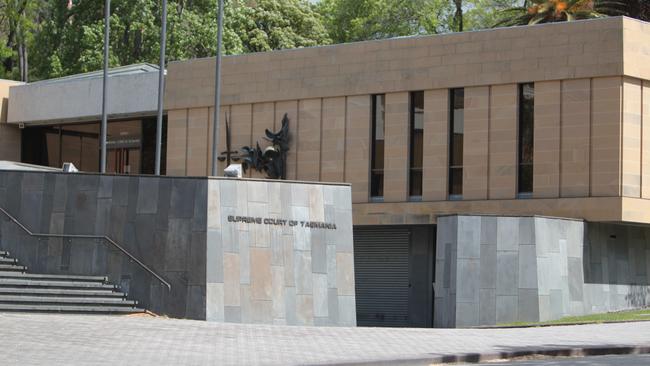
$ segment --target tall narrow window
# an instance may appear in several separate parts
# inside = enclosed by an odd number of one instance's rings
[[[424,92],[420,91],[410,93],[410,159],[409,182],[409,194],[412,199],[421,199],[422,191],[423,144]]]
[[[371,198],[383,198],[384,174],[384,153],[385,101],[384,95],[373,95],[372,100],[372,123],[371,180]]]
[[[458,199],[462,197],[463,174],[463,148],[464,126],[464,89],[460,88],[450,90],[450,130],[449,153],[449,199]]]
[[[518,193],[524,197],[531,194],[533,190],[533,161],[534,139],[534,83],[519,84],[519,125],[518,129],[519,133],[518,144]]]

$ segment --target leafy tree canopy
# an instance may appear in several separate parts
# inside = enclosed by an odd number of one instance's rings
[[[325,24],[334,43],[348,42],[410,35],[443,33],[457,31],[481,29],[490,27],[497,21],[500,11],[514,6],[521,5],[522,0],[321,0],[317,6],[318,11],[324,16]]]
[[[43,79],[100,69],[103,61],[104,1],[90,0],[0,0],[6,4],[21,1],[39,8],[38,14],[25,14],[23,18],[30,24],[31,36],[26,43],[27,47],[34,50],[30,56],[30,79]],[[224,51],[228,54],[265,51],[276,49],[303,47],[331,43],[330,39],[322,23],[321,17],[306,0],[226,0],[224,31]],[[144,62],[159,63],[160,0],[113,0],[111,5],[110,66],[116,66]],[[215,0],[168,0],[168,15],[167,58],[173,60],[212,56],[216,53],[217,13]],[[0,70],[0,77],[16,77],[13,63],[11,69]],[[0,48],[0,57],[15,59],[15,53]]]

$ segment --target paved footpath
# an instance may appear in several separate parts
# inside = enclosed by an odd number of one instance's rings
[[[0,313],[0,365],[152,365],[271,365],[376,363],[391,364],[428,364],[442,361],[453,361],[458,355],[475,354],[494,355],[521,351],[566,349],[598,347],[645,347],[645,353],[650,349],[650,322],[518,329],[411,329],[367,328],[328,328],[225,324],[160,318]]]

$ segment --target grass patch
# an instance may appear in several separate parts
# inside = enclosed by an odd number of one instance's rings
[[[503,324],[499,324],[499,326],[537,326],[552,325],[575,324],[585,324],[630,321],[650,321],[650,307],[649,309],[645,309],[629,311],[613,312],[587,315],[583,316],[575,316],[565,317],[557,320],[541,322],[518,322]]]

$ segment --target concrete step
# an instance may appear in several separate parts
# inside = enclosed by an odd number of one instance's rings
[[[41,274],[25,273],[7,272],[0,270],[0,278],[11,278],[30,279],[45,280],[68,281],[98,282],[102,283],[107,282],[108,278],[104,276],[91,276],[69,275],[61,275]]]
[[[71,313],[80,313],[113,314],[120,313],[124,314],[139,313],[144,313],[143,309],[132,307],[108,306],[94,306],[72,305],[56,305],[34,304],[0,304],[0,312],[50,312]]]
[[[13,258],[5,257],[0,257],[0,264],[16,264],[17,262],[17,260]]]
[[[48,288],[26,287],[0,287],[0,295],[33,295],[62,297],[63,296],[103,297],[118,298],[126,298],[126,294],[120,292],[116,292],[111,289],[66,289]]]
[[[56,313],[99,314],[121,314],[144,313],[144,309],[137,308],[137,301],[126,299],[126,294],[119,292],[117,286],[109,284],[107,276],[92,276],[27,273],[27,267],[21,265],[5,251],[0,251],[0,312],[33,312]]]
[[[0,277],[0,287],[7,286],[41,287],[56,288],[75,288],[82,289],[80,288],[101,289],[116,289],[116,286],[100,282],[80,281],[64,281],[48,280],[46,279],[40,280],[25,278],[4,278]]]
[[[4,295],[0,295],[0,304],[17,303],[23,304],[27,303],[44,304],[82,304],[86,305],[91,304],[99,305],[122,306],[126,306],[133,307],[137,306],[137,301],[123,299],[121,298],[99,297],[65,297],[43,296],[26,296]]]
[[[27,267],[14,264],[0,264],[0,271],[8,271],[13,272],[17,271],[19,272],[23,272],[27,270]]]

